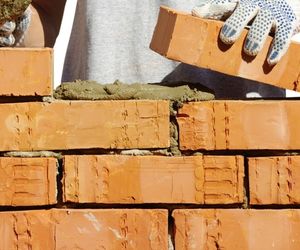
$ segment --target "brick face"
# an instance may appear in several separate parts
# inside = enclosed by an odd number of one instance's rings
[[[2,157],[0,160],[0,206],[24,206],[47,205],[56,204],[56,192],[57,194],[56,186],[57,164],[57,160],[53,158],[8,158]]]
[[[281,150],[300,149],[300,134],[299,130],[300,122],[298,118],[300,114],[300,109],[296,108],[300,105],[300,101],[210,101],[206,102],[198,102],[185,104],[178,112],[177,120],[179,124],[179,142],[181,150],[196,150],[200,149],[211,150],[253,150],[276,149]]]
[[[243,203],[243,187],[244,165],[243,157],[239,156],[208,156],[174,157],[152,156],[120,156],[116,155],[88,156],[64,156],[63,185],[63,201],[85,203],[185,203],[208,204],[216,204]]]
[[[40,48],[0,48],[0,59],[1,57],[0,66],[1,71],[0,86],[0,96],[48,96],[52,95],[53,84],[52,81],[53,75],[52,71],[53,65],[53,60],[52,49],[46,48],[38,49]]]
[[[255,210],[233,209],[205,209],[199,210],[196,209],[192,210],[176,210],[172,213],[175,220],[175,246],[176,250],[193,249],[243,249],[247,250],[258,249],[271,249],[280,250],[285,249],[296,250],[300,248],[300,242],[299,238],[300,232],[300,222],[299,218],[300,214],[299,210]]]
[[[137,249],[166,250],[168,245],[168,214],[167,210],[110,209],[101,210],[81,209],[74,210],[66,209],[53,209],[46,211],[47,210],[16,212],[10,212],[0,213],[0,232],[5,233],[5,235],[0,242],[0,249],[92,249]]]
[[[166,7],[162,7],[159,16],[157,24],[151,41],[150,48],[156,52],[170,59],[220,72],[231,75],[266,83],[284,88],[299,90],[298,84],[300,79],[300,45],[296,43],[292,43],[287,53],[279,62],[275,67],[271,68],[266,63],[266,59],[272,38],[268,37],[266,42],[261,52],[255,57],[251,57],[242,52],[247,31],[243,31],[241,37],[231,46],[227,46],[220,42],[218,37],[223,23],[218,21],[206,20],[194,17],[187,13],[180,12]]]
[[[0,108],[0,218],[0,250],[96,249],[159,250],[172,250],[171,239],[175,250],[261,249],[300,250],[300,156],[280,156],[248,157],[255,149],[255,155],[266,154],[266,150],[295,151],[300,150],[300,100],[240,101],[221,100],[184,103],[177,113],[179,132],[170,123],[169,102],[160,100],[94,101],[76,101],[28,102],[36,98],[5,98],[9,96],[52,96],[53,61],[52,49],[0,48],[0,95],[1,99]],[[282,87],[299,90],[300,74],[300,45],[293,43],[285,57],[271,69],[266,65],[265,61],[271,40],[270,36],[260,55],[251,59],[241,53],[246,31],[236,43],[228,47],[218,41],[218,35],[223,22],[201,19],[162,6],[150,47],[165,57],[201,67]],[[170,156],[154,155],[170,147],[170,131],[174,137],[179,137],[179,148],[184,156]],[[8,150],[13,155],[49,155],[54,157],[1,157]],[[38,151],[48,150],[61,153],[63,161],[54,158],[55,153]],[[291,209],[276,209],[287,204]],[[124,155],[139,152],[146,155]],[[164,149],[152,151],[153,155],[147,155],[151,149]],[[243,205],[250,205],[251,209],[242,209]],[[245,174],[244,157],[248,166]],[[121,149],[135,149],[126,153]]]
[[[300,156],[283,156],[281,157],[262,157],[250,158],[248,159],[249,165],[249,175],[250,197],[250,203],[253,205],[284,204],[300,204],[300,195],[299,191],[300,187]]]
[[[5,104],[0,104],[0,127],[3,136],[0,142],[0,151],[19,150],[27,151],[30,150],[55,150],[78,149],[101,148],[160,148],[169,146],[169,105],[167,101],[58,101],[51,103],[27,103]]]

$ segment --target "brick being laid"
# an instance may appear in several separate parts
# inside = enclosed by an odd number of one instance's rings
[[[242,156],[196,156],[176,157],[154,156],[91,155],[71,155],[64,156],[63,167],[63,201],[77,203],[105,203],[110,204],[114,203],[121,204],[156,203],[174,203],[205,204],[227,204],[242,203],[244,198],[243,184],[244,170],[244,160]]]
[[[56,204],[57,200],[56,196],[57,192],[56,180],[57,172],[57,159],[53,158],[20,158],[0,157],[0,206],[36,206]]]
[[[300,156],[274,156],[270,157],[254,157],[248,158],[249,172],[250,205],[265,205],[276,204],[281,205],[296,204],[300,204],[300,195],[299,191],[300,187]]]
[[[0,81],[0,96],[51,96],[53,88],[53,51],[49,48],[0,48],[0,70],[1,74]]]
[[[37,103],[39,102],[27,103],[0,104],[0,128],[2,132],[2,136],[0,142],[0,151],[23,150],[21,151],[36,150],[62,150],[79,149],[102,148],[108,149],[137,148],[164,148],[169,146],[169,103],[166,101],[150,101],[57,101],[50,103]]]
[[[266,60],[272,40],[273,39],[269,36],[261,52],[255,57],[250,57],[243,52],[244,41],[247,34],[246,28],[242,33],[241,36],[232,46],[224,45],[219,38],[219,34],[223,23],[219,21],[209,20],[194,17],[190,14],[165,7],[161,7],[158,19],[151,43],[150,48],[156,52],[170,59],[227,74],[265,83],[288,89],[299,90],[300,72],[300,44],[293,41],[286,55],[273,67],[268,66]]]
[[[179,144],[181,150],[196,150],[200,149],[209,150],[288,150],[292,149],[295,150],[300,149],[300,129],[299,131],[300,121],[298,118],[300,115],[300,102],[296,100],[286,101],[267,101],[217,101],[199,102],[184,104],[182,108],[178,111],[177,119],[179,126]]]
[[[0,242],[0,249],[91,249],[150,249],[168,250],[168,211],[155,209],[94,209],[53,209],[51,210],[37,210],[14,212],[4,212],[0,213],[0,232],[5,232]]]
[[[175,250],[210,249],[241,249],[245,250],[260,249],[268,249],[283,250],[281,249],[298,250],[300,247],[300,219],[299,221],[300,213],[299,209],[277,210],[225,209],[203,209],[183,210],[174,210],[173,215],[175,223]]]

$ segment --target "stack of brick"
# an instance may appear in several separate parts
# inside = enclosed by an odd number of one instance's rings
[[[300,211],[296,208],[300,201],[300,195],[297,188],[300,184],[300,157],[296,154],[300,148],[298,112],[299,101],[211,101],[187,103],[177,111],[178,144],[181,155],[162,154],[170,149],[170,114],[168,101],[146,100],[112,101],[66,101],[43,98],[52,95],[52,51],[48,49],[0,49],[2,76],[0,80],[0,126],[1,130],[0,151],[0,230],[1,234],[0,249],[171,249],[277,249],[300,249]],[[186,20],[196,20],[192,16],[185,16]]]

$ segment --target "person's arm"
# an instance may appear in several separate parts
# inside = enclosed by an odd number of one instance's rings
[[[66,0],[33,0],[30,6],[31,12],[31,19],[29,27],[25,35],[24,40],[19,46],[32,47],[53,47],[57,36],[59,32],[65,4]]]

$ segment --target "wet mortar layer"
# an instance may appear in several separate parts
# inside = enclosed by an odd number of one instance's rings
[[[22,14],[30,4],[33,1],[31,0],[1,0],[0,3],[0,23],[4,23],[6,21],[14,20],[20,16],[22,15]]]
[[[110,84],[100,84],[94,81],[86,81],[78,80],[74,82],[63,83],[54,91],[54,97],[57,99],[72,100],[169,100],[178,103],[182,103],[192,101],[201,101],[214,99],[214,95],[208,92],[207,88],[205,92],[203,87],[197,88],[197,85],[191,85],[184,83],[178,83],[172,87],[166,83],[154,84],[134,83],[132,84],[126,84],[119,81],[118,80]]]

